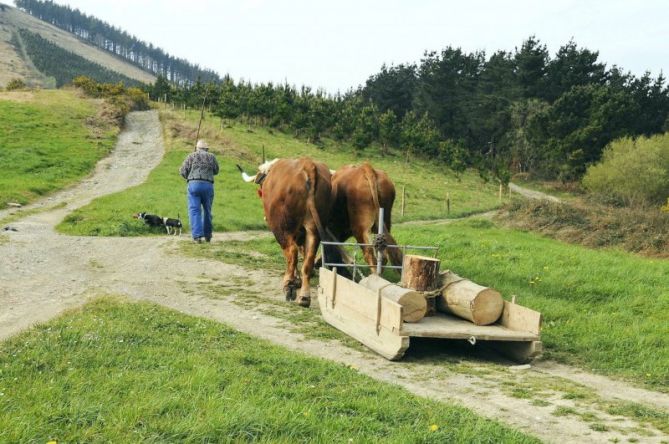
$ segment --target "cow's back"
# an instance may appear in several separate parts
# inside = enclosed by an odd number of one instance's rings
[[[296,235],[305,224],[314,223],[313,218],[308,208],[308,200],[313,189],[314,204],[322,224],[326,224],[330,216],[331,204],[331,193],[330,174],[328,168],[323,164],[307,158],[298,159],[281,159],[273,165],[262,186],[263,205],[266,219],[269,227],[274,234],[278,242],[283,246],[286,240],[286,235]]]
[[[384,171],[372,168],[368,163],[361,166],[347,165],[337,170],[332,179],[332,183],[334,206],[330,227],[337,238],[342,240],[352,236],[351,228],[357,219],[363,218],[368,221],[374,221],[378,213],[378,208],[384,208],[386,215],[386,225],[389,225],[390,214],[395,197],[395,189],[392,182]]]

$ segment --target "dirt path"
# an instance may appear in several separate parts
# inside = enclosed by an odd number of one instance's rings
[[[148,300],[191,314],[215,319],[242,331],[302,352],[348,365],[374,378],[399,385],[418,395],[464,405],[485,416],[498,419],[549,442],[608,442],[612,440],[661,443],[669,441],[669,436],[630,418],[607,413],[607,405],[621,400],[644,404],[659,410],[669,411],[669,395],[651,392],[550,362],[540,362],[528,370],[518,370],[512,363],[497,358],[449,350],[449,343],[442,341],[414,342],[406,359],[397,363],[387,361],[370,352],[335,340],[325,342],[296,331],[285,318],[299,308],[283,303],[279,292],[280,276],[216,261],[186,257],[180,253],[180,245],[187,238],[111,238],[62,236],[52,229],[66,214],[98,197],[142,182],[161,159],[163,150],[159,120],[155,112],[132,113],[113,155],[99,163],[95,175],[78,185],[31,207],[44,210],[11,223],[18,231],[1,234],[0,241],[0,339],[6,338],[37,322],[48,320],[69,308],[78,306],[89,298],[105,294],[120,294],[138,300]],[[215,234],[215,243],[256,237],[258,233]],[[312,308],[313,319],[318,322],[317,308]]]
[[[561,199],[551,195],[538,191],[522,187],[513,183],[509,183],[509,188],[510,192],[513,192],[521,195],[527,198],[534,199],[539,199],[548,200],[554,202],[561,202]]]

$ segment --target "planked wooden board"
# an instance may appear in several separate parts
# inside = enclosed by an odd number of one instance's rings
[[[536,334],[538,339],[540,331],[542,319],[541,313],[514,303],[515,302],[504,301],[504,306],[502,314],[498,322],[506,328],[517,331],[526,331]]]
[[[361,342],[372,350],[390,360],[400,359],[409,346],[409,337],[401,334],[400,330],[402,322],[402,307],[397,303],[383,299],[379,299],[377,293],[363,287],[352,281],[337,275],[332,271],[322,268],[319,272],[320,285],[318,291],[318,300],[322,315],[326,322]]]
[[[468,339],[473,336],[478,340],[519,341],[535,341],[539,339],[539,335],[528,331],[518,331],[510,329],[498,324],[483,326],[478,326],[466,320],[444,313],[437,313],[435,316],[423,318],[420,322],[411,324],[406,322],[402,327],[401,333],[409,336],[424,337],[459,339]]]

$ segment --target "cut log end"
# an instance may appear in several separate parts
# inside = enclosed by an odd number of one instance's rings
[[[477,325],[488,325],[496,322],[499,318],[503,310],[504,303],[500,293],[492,289],[486,288],[485,290],[481,291],[471,305],[472,318],[472,322]]]
[[[501,316],[504,306],[504,302],[500,293],[496,290],[479,285],[469,280],[460,277],[454,273],[450,272],[444,272],[441,277],[442,286],[444,287],[441,294],[437,299],[437,308],[441,311],[454,314],[457,316],[470,321],[477,325],[488,325],[496,322]]]

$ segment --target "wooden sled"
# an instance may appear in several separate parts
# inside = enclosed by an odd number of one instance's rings
[[[540,335],[541,314],[535,311],[511,302],[505,301],[502,316],[494,325],[478,326],[465,320],[440,312],[436,316],[426,317],[416,323],[406,323],[402,321],[402,308],[399,304],[381,297],[378,293],[336,274],[336,270],[320,269],[320,282],[318,290],[318,300],[323,318],[331,325],[356,339],[372,350],[389,360],[400,360],[409,346],[411,337],[423,337],[467,340],[473,344],[480,341],[490,341],[491,345],[502,353],[519,362],[526,362],[540,354],[542,350]]]

